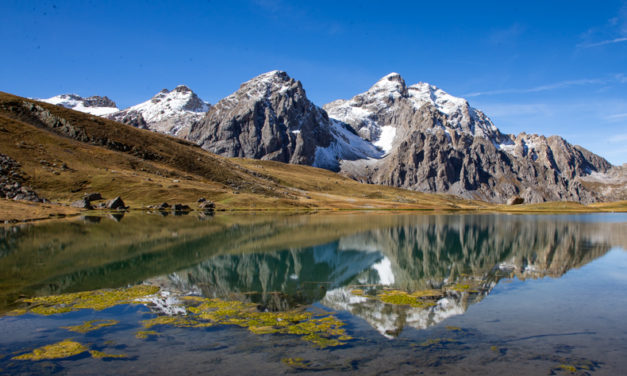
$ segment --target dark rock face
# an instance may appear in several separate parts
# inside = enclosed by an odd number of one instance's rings
[[[142,129],[149,129],[148,125],[143,116],[141,112],[137,111],[125,111],[127,110],[110,115],[109,114],[109,119],[113,120]]]
[[[242,157],[271,160],[289,163],[310,165],[314,163],[316,147],[328,147],[333,139],[329,128],[330,122],[326,113],[308,100],[300,82],[289,77],[285,72],[274,71],[262,75],[243,84],[238,91],[217,103],[200,122],[193,124],[188,139],[199,144],[203,148],[217,154],[230,157]]]
[[[43,202],[46,200],[41,198],[30,188],[23,185],[25,180],[21,171],[20,164],[9,156],[0,153],[0,198],[38,202]]]
[[[113,101],[109,98],[106,96],[91,96],[82,100],[85,107],[108,107],[117,108],[117,106],[114,101]]]

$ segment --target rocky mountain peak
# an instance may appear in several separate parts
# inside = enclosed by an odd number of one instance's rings
[[[106,96],[91,96],[85,99],[84,100],[84,105],[87,107],[109,107],[117,109],[117,105],[111,99]]]
[[[188,93],[193,91],[188,87],[185,85],[177,85],[173,91],[183,93]]]
[[[231,100],[244,101],[258,101],[264,98],[269,98],[274,95],[295,95],[299,98],[307,98],[300,82],[293,79],[285,71],[274,70],[260,75],[242,84],[237,92],[224,99]]]
[[[377,93],[405,95],[407,94],[407,88],[404,80],[399,73],[392,72],[382,78],[373,85],[368,91],[368,93],[376,94]]]

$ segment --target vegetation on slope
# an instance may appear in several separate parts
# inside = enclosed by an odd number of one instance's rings
[[[361,184],[328,171],[310,167],[289,165],[266,161],[232,160],[214,155],[188,142],[60,107],[34,101],[0,92],[0,143],[3,153],[19,162],[27,184],[41,196],[55,202],[68,203],[79,199],[87,192],[99,192],[105,197],[122,196],[125,202],[134,209],[166,201],[193,204],[200,196],[215,201],[218,209],[284,209],[329,208],[355,209],[364,208],[435,209],[480,208],[482,203],[463,200],[450,196],[426,194],[387,187]]]

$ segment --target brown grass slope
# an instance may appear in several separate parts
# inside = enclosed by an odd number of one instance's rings
[[[60,203],[68,203],[81,198],[85,192],[99,192],[105,197],[121,196],[133,209],[166,201],[170,203],[181,202],[192,206],[200,196],[216,202],[217,209],[237,210],[326,209],[472,209],[490,208],[487,204],[460,199],[452,196],[414,192],[390,187],[362,184],[323,169],[254,160],[228,159],[212,154],[186,141],[136,128],[98,117],[0,92],[0,153],[8,155],[19,162],[27,184],[44,197]]]

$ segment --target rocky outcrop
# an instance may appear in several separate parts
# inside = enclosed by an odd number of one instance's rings
[[[25,180],[21,171],[20,164],[9,156],[0,153],[0,198],[38,202],[44,202],[44,199],[40,198],[35,191],[28,187],[23,185]]]
[[[580,176],[576,178],[588,191],[594,194],[598,201],[614,201],[627,200],[627,162],[621,166],[615,166],[604,172],[593,172],[588,175]]]
[[[106,204],[106,208],[109,209],[117,209],[121,210],[128,209],[123,200],[118,196],[113,199],[109,200]]]
[[[217,154],[230,157],[241,157],[279,161],[287,163],[310,165],[335,170],[339,169],[339,160],[366,158],[377,154],[377,149],[359,137],[345,124],[330,120],[326,112],[309,101],[300,82],[293,79],[284,72],[273,71],[261,75],[241,85],[239,90],[222,100],[212,107],[203,120],[193,125],[188,138],[205,149]]]
[[[188,135],[191,125],[202,118],[209,109],[210,105],[202,100],[190,89],[184,85],[180,85],[171,91],[164,89],[147,101],[107,116],[110,119],[140,128],[184,138]]]

